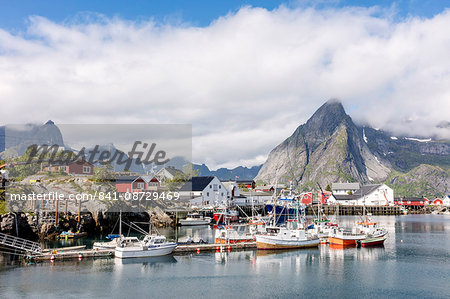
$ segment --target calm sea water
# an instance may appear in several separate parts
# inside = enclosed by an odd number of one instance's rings
[[[47,298],[62,297],[87,298],[107,297],[122,298],[171,298],[175,297],[242,298],[282,298],[305,297],[358,298],[384,298],[388,297],[403,298],[413,297],[426,298],[450,298],[450,216],[432,215],[411,215],[407,216],[382,216],[373,218],[389,229],[389,235],[384,247],[366,248],[332,249],[325,245],[313,250],[301,250],[275,253],[251,251],[194,254],[131,260],[103,259],[68,262],[43,263],[23,266],[3,261],[0,265],[0,298],[28,297],[43,297]],[[176,235],[184,239],[187,235],[212,240],[212,230],[208,228],[180,228]],[[341,220],[345,225],[354,222],[356,218],[342,216]],[[162,233],[175,238],[175,231],[167,230]]]

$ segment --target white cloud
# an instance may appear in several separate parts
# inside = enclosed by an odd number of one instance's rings
[[[450,107],[450,37],[446,28],[450,28],[450,10],[429,19],[411,18],[398,22],[376,9],[350,8],[327,10],[279,8],[274,11],[245,7],[202,28],[185,25],[156,24],[151,21],[135,23],[118,19],[97,18],[86,23],[77,21],[61,24],[39,17],[31,17],[28,31],[17,35],[0,29],[0,111],[2,123],[44,122],[49,118],[58,123],[192,123],[194,135],[193,148],[194,162],[205,162],[211,167],[259,163],[270,150],[287,137],[328,98],[340,98],[354,120],[392,131],[396,134],[423,135],[437,134],[450,139],[449,129],[435,127],[439,122],[447,120]]]

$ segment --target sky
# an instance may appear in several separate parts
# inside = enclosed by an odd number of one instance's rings
[[[390,131],[394,135],[422,137],[450,138],[449,128],[439,128],[438,124],[450,120],[450,18],[449,1],[260,1],[0,1],[0,115],[2,123],[44,123],[50,119],[57,124],[193,124],[193,162],[207,164],[210,168],[260,165],[265,161],[269,152],[303,123],[329,98],[338,98],[355,122]]]

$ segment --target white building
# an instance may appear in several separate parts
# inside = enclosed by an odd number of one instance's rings
[[[359,183],[333,183],[332,186],[332,193],[336,195],[345,195],[352,194],[358,191],[361,187]]]
[[[364,205],[371,206],[375,206],[394,205],[394,193],[391,188],[384,184],[371,184],[369,185],[364,185],[357,189],[341,189],[342,193],[333,193],[328,200],[328,204],[355,205],[360,206]],[[344,193],[344,190],[351,190],[353,194]],[[335,184],[333,184],[334,189]]]
[[[450,206],[450,195],[449,195],[443,198],[443,205],[446,206]]]
[[[201,206],[219,205],[223,205],[227,204],[228,199],[228,195],[227,190],[217,177],[213,176],[206,176],[204,177],[193,177],[179,190],[180,198],[189,199],[190,205]]]
[[[159,170],[155,175],[155,176],[161,183],[165,182],[165,180],[174,178],[176,174],[181,173],[183,172],[171,166],[169,166]]]

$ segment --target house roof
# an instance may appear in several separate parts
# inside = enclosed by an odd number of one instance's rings
[[[174,176],[179,173],[182,173],[182,171],[172,166],[168,166],[168,167],[163,168],[158,171],[157,174],[161,174],[164,170],[171,174],[173,176]]]
[[[355,190],[360,189],[360,184],[358,183],[333,183],[332,186],[332,190]]]
[[[424,201],[425,199],[421,197],[414,197],[410,198],[395,198],[396,201],[418,201],[416,202]]]
[[[358,190],[353,193],[355,194],[349,195],[337,195],[333,194],[334,198],[337,200],[355,200],[360,198],[369,194],[382,185],[380,184],[370,184],[368,185],[364,185]]]
[[[140,176],[145,182],[146,183],[148,184],[154,177],[155,179],[155,176],[149,175],[143,175],[141,176]]]
[[[48,166],[67,166],[75,163],[80,164],[84,164],[86,163],[92,166],[93,166],[93,164],[83,159],[81,160],[76,160],[64,161],[66,160],[58,161],[58,160],[52,163],[51,164],[50,162]]]
[[[133,182],[141,176],[118,176],[116,179],[116,183],[129,183]]]
[[[183,185],[179,191],[203,191],[206,187],[215,177],[213,176],[202,176],[198,177],[193,177]]]

